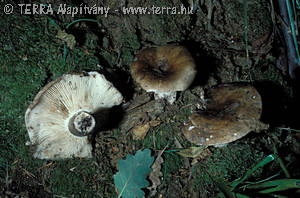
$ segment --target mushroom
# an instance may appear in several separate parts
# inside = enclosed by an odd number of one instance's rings
[[[196,73],[196,68],[195,63],[192,57],[185,47],[181,46],[167,45],[154,48],[148,48],[143,50],[137,55],[135,60],[132,62],[130,70],[133,78],[142,88],[148,92],[154,92],[155,99],[165,98],[171,105],[176,99],[176,92],[186,90],[194,80]]]
[[[261,97],[255,88],[250,85],[246,85],[227,84],[219,86],[213,88],[208,92],[206,100],[207,100],[206,110],[195,113],[190,116],[190,120],[185,125],[182,130],[185,137],[191,142],[198,145],[212,146],[210,145],[221,146],[243,137],[251,131],[259,132],[266,129],[270,126],[259,121],[262,110],[262,104]]]
[[[34,146],[35,150],[34,157],[42,159],[59,159],[75,157],[92,157],[92,147],[88,139],[88,135],[92,134],[97,127],[103,126],[107,112],[113,105],[118,105],[122,102],[123,98],[119,91],[102,75],[96,72],[87,72],[89,73],[66,74],[46,85],[36,96],[28,108],[25,114],[25,122],[30,140],[29,145]]]

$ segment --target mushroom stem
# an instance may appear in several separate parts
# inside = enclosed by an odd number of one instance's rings
[[[96,122],[93,116],[89,113],[84,111],[80,111],[80,112],[74,114],[70,119],[68,125],[69,130],[73,135],[81,137],[90,134],[93,130],[95,128]]]
[[[177,93],[176,91],[168,92],[159,92],[155,91],[154,94],[154,96],[155,100],[162,99],[164,99],[168,101],[170,103],[168,104],[172,104],[174,103],[176,99],[176,95]]]

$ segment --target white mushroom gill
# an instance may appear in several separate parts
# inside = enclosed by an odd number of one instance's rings
[[[101,120],[94,118],[94,114],[104,109],[108,109],[115,105],[118,105],[122,102],[123,98],[119,91],[109,82],[105,78],[104,76],[96,72],[88,72],[90,73],[72,74],[66,74],[46,85],[37,95],[32,103],[28,108],[25,115],[25,122],[28,132],[31,144],[36,146],[36,151],[33,157],[44,159],[60,159],[74,157],[92,157],[92,147],[86,135],[90,134],[96,126],[101,125]]]

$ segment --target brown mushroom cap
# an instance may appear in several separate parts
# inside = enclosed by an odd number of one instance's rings
[[[195,63],[192,57],[185,47],[172,45],[168,45],[166,46],[162,46],[155,48],[150,48],[142,50],[136,57],[131,66],[131,74],[134,80],[145,90],[149,92],[163,92],[182,91],[188,88],[193,81],[196,74],[196,68]]]
[[[75,157],[92,157],[92,147],[87,136],[94,130],[96,125],[102,125],[101,120],[95,118],[94,115],[107,111],[108,108],[121,103],[123,98],[119,91],[109,82],[105,78],[104,76],[96,72],[87,72],[89,73],[71,74],[66,74],[46,85],[36,96],[31,104],[28,108],[25,114],[25,122],[30,140],[30,144],[36,147],[34,157],[44,159],[59,159]]]
[[[183,128],[183,134],[189,141],[198,145],[214,145],[216,146],[225,144],[236,140],[246,135],[251,131],[258,131],[269,128],[267,127],[269,126],[259,121],[261,115],[262,107],[261,97],[254,87],[249,85],[238,85],[228,84],[215,87],[210,90],[207,95],[207,101],[206,110],[194,114],[190,116],[190,120]]]

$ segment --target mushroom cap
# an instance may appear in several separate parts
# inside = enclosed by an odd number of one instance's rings
[[[224,84],[212,88],[207,92],[205,98],[207,99],[206,108],[209,111],[224,113],[226,117],[236,118],[241,119],[246,119],[250,118],[259,119],[261,115],[262,109],[262,103],[261,96],[253,86],[244,84]]]
[[[208,145],[206,146],[214,145],[216,146],[226,144],[236,140],[246,135],[251,131],[258,131],[269,128],[267,127],[269,126],[259,121],[262,110],[262,104],[260,95],[254,87],[249,85],[243,85],[227,84],[212,88],[207,95],[207,101],[206,110],[191,115],[190,120],[182,129],[184,135],[189,141],[198,145]]]
[[[136,60],[132,62],[130,70],[133,78],[143,89],[149,92],[163,92],[182,91],[188,88],[193,81],[195,77],[196,73],[196,68],[194,60],[190,54],[184,46],[167,45],[154,48],[148,48],[143,50],[136,56]]]
[[[36,149],[34,157],[42,159],[59,159],[75,157],[92,157],[92,147],[88,140],[88,136],[79,137],[71,133],[68,126],[70,119],[74,118],[74,115],[81,115],[74,119],[80,119],[84,115],[92,115],[104,109],[107,109],[122,102],[123,98],[119,91],[102,75],[96,72],[87,72],[89,73],[67,74],[47,84],[36,96],[28,108],[25,114],[25,123],[29,136],[31,145],[35,145]],[[90,125],[95,125],[94,121],[88,120]],[[85,114],[81,114],[78,112],[85,112]]]

